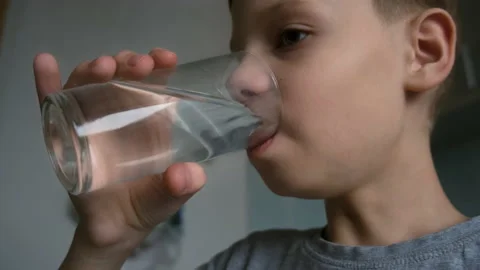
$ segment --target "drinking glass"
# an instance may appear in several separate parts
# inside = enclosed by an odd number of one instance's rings
[[[228,153],[258,146],[273,136],[277,129],[280,116],[280,97],[275,76],[265,61],[251,52],[238,52],[181,65],[174,68],[155,70],[147,78],[137,81],[122,79],[115,79],[108,82],[87,85],[51,94],[42,102],[42,119],[45,142],[56,175],[69,193],[76,195],[97,190],[113,184],[164,172],[170,165],[180,162],[202,162]]]

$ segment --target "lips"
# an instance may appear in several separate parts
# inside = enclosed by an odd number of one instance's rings
[[[254,145],[253,145],[247,149],[247,153],[252,156],[257,156],[266,151],[268,148],[272,143],[276,134],[276,132],[269,137],[261,142]]]

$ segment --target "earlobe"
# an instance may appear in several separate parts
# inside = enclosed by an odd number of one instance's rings
[[[410,31],[411,49],[413,56],[409,64],[406,85],[407,91],[416,92],[426,91],[436,88],[442,84],[446,79],[452,70],[455,59],[456,43],[457,36],[455,23],[453,19],[445,10],[439,9],[429,9],[419,16],[412,24]]]

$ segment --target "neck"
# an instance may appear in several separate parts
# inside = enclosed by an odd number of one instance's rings
[[[328,222],[326,233],[329,240],[335,243],[352,246],[384,246],[409,240],[440,231],[467,220],[467,218],[457,211],[448,199],[442,188],[433,164],[428,141],[422,146],[409,147],[401,146],[385,170],[377,177],[358,189],[343,196],[326,200],[326,207]]]

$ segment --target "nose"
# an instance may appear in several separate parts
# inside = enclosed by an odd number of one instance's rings
[[[265,95],[267,93],[274,91],[276,86],[273,76],[268,66],[253,56],[247,55],[239,60],[239,64],[231,73],[227,81],[227,88],[232,98],[236,101],[247,106],[253,100]]]

